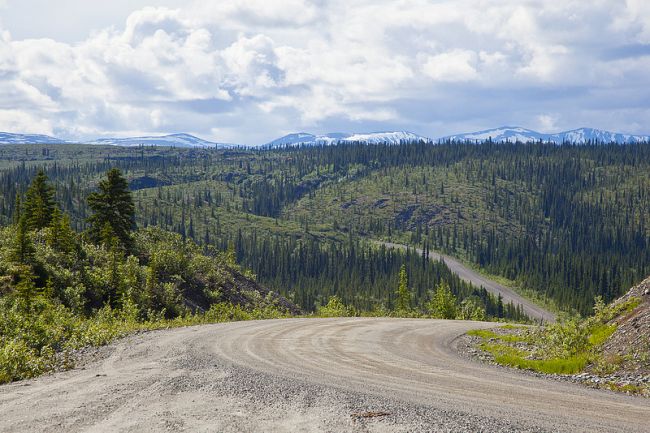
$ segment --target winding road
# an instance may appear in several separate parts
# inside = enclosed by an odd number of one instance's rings
[[[510,288],[488,278],[469,268],[454,258],[434,251],[429,251],[429,259],[439,261],[444,261],[451,271],[458,275],[461,279],[478,287],[483,287],[489,292],[496,296],[501,295],[505,303],[511,302],[515,305],[521,305],[525,313],[532,319],[538,322],[554,322],[556,318],[555,314],[534,303],[528,299],[522,296]],[[406,249],[406,245],[387,242],[378,242],[390,248]],[[422,249],[414,249],[418,254],[422,254]]]
[[[470,329],[494,327],[492,323],[414,319],[353,318],[345,319],[293,319],[226,323],[146,333],[126,338],[102,350],[102,356],[82,368],[0,387],[0,432],[51,431],[171,431],[258,432],[310,431],[401,432],[413,431],[450,432],[649,432],[650,400],[591,389],[563,381],[551,380],[476,362],[460,356],[456,348],[458,337]]]

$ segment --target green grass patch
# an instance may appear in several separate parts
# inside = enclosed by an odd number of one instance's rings
[[[617,327],[615,324],[609,325],[604,324],[595,327],[591,332],[591,334],[588,339],[589,343],[592,347],[596,347],[601,345],[616,331]]]
[[[482,343],[480,348],[485,351],[491,353],[498,364],[549,374],[574,374],[583,370],[587,364],[589,360],[588,356],[584,354],[577,355],[566,358],[538,359],[528,359],[528,352],[505,344],[500,344]]]
[[[566,358],[557,358],[545,360],[532,360],[510,355],[504,354],[495,356],[495,361],[503,365],[507,365],[522,369],[530,370],[548,374],[573,374],[578,373],[584,369],[588,362],[588,358],[583,355]]]
[[[641,303],[641,299],[637,297],[633,297],[628,300],[622,304],[621,303],[620,311],[618,311],[614,310],[619,314],[623,313],[628,314],[635,310],[640,304]]]
[[[519,342],[526,341],[526,337],[518,335],[506,334],[499,334],[491,330],[472,330],[467,332],[467,335],[480,337],[485,340],[494,339],[507,342]],[[508,329],[514,329],[513,327]]]
[[[495,358],[499,357],[516,358],[523,358],[529,354],[525,351],[509,345],[500,343],[491,343],[483,342],[479,347],[483,350],[492,354]]]
[[[467,335],[479,337],[484,339],[497,338],[498,336],[494,331],[488,330],[476,329],[478,330],[471,330],[467,332]]]
[[[504,325],[499,327],[502,329],[511,330],[526,329],[526,327],[521,325],[507,324]]]

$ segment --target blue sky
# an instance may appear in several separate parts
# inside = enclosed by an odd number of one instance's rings
[[[290,132],[370,131],[404,129],[432,137],[505,125],[519,125],[547,133],[586,126],[638,134],[650,134],[650,3],[646,0],[441,0],[437,1],[307,0],[221,0],[217,2],[118,0],[103,3],[77,0],[0,0],[0,130],[50,134],[70,139],[178,132],[187,132],[218,141],[257,145]]]

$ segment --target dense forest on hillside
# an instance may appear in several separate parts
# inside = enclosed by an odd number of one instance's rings
[[[352,144],[267,151],[153,148],[121,148],[61,145],[0,147],[0,218],[8,225],[15,211],[15,200],[41,166],[55,185],[57,198],[79,232],[85,228],[89,210],[84,198],[107,169],[117,166],[125,173],[133,193],[138,224],[174,231],[205,246],[234,249],[238,262],[252,269],[261,281],[291,298],[304,308],[313,309],[334,293],[356,308],[391,307],[399,268],[406,263],[412,275],[415,303],[428,299],[428,293],[440,280],[448,281],[457,297],[483,296],[446,273],[444,265],[425,263],[416,255],[391,253],[376,247],[370,240],[396,240],[451,253],[552,299],[564,308],[588,312],[597,294],[609,301],[650,272],[650,145],[586,145],[516,144],[412,143],[395,146]],[[494,300],[483,297],[487,311],[494,307]]]
[[[319,190],[314,197],[304,198],[286,210],[285,215],[296,220],[320,220],[378,237],[388,237],[407,232],[412,243],[420,243],[463,257],[494,273],[514,279],[555,299],[559,305],[575,308],[584,313],[588,312],[595,296],[602,296],[609,301],[650,272],[650,149],[648,145],[559,146],[540,144],[486,144],[481,146],[455,147],[440,163],[436,157],[446,152],[444,148],[429,149],[422,158],[425,163],[415,163],[395,149],[395,158],[403,163],[386,163],[361,179],[340,182]]]

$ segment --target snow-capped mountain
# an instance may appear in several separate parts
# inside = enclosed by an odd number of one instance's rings
[[[137,137],[115,138],[102,138],[90,142],[87,144],[110,145],[130,147],[143,145],[148,146],[169,146],[189,148],[194,147],[202,148],[215,147],[223,148],[224,147],[235,147],[231,144],[210,142],[189,134],[181,133],[161,136],[147,136]]]
[[[293,133],[274,140],[262,146],[266,148],[274,148],[290,146],[305,145],[326,145],[343,139],[350,134],[339,133],[335,133],[320,135],[316,135],[303,132],[298,133]]]
[[[381,143],[398,144],[405,142],[426,141],[431,141],[431,139],[408,131],[395,131],[391,132],[363,133],[356,133],[349,136],[344,141],[353,142],[363,142],[371,144]]]
[[[141,145],[152,146],[170,146],[186,148],[190,148],[194,147],[199,148],[227,148],[236,147],[236,145],[227,143],[219,143],[207,141],[189,134],[182,133],[159,136],[125,137],[126,138],[101,138],[89,141],[68,141],[46,135],[26,134],[17,134],[0,132],[0,144],[83,144],[110,145],[132,147]]]
[[[481,131],[454,135],[438,138],[437,143],[449,140],[460,141],[481,142],[490,139],[495,142],[525,142],[538,141],[559,143],[573,143],[580,144],[588,142],[630,144],[628,143],[650,142],[650,136],[625,134],[590,128],[583,128],[551,134],[542,133],[521,127],[503,127]],[[235,144],[211,142],[186,133],[181,133],[159,136],[151,136],[116,138],[101,138],[90,141],[68,141],[51,136],[35,134],[20,134],[0,132],[0,145],[5,144],[85,144],[108,145],[131,147],[143,145],[148,146],[170,146],[182,148],[231,148],[240,147]],[[432,142],[432,139],[407,131],[387,131],[367,133],[345,133],[341,132],[318,135],[302,132],[287,135],[260,146],[267,149],[307,145],[326,145],[357,142],[370,144],[385,143],[395,145],[419,141]]]
[[[582,128],[578,129],[550,135],[548,140],[558,143],[566,142],[575,143],[584,143],[588,141],[603,142],[608,143],[613,142],[622,144],[626,144],[650,141],[650,136],[632,135],[612,132],[591,128]]]
[[[480,142],[490,139],[497,142],[502,142],[509,141],[513,142],[518,141],[526,142],[531,141],[537,141],[545,135],[531,130],[519,127],[502,127],[500,128],[490,129],[476,132],[459,134],[440,138],[441,141],[451,140],[458,141],[476,141]]]
[[[3,132],[0,132],[0,144],[60,144],[67,143],[66,141],[53,137],[45,135],[35,134],[19,134]]]
[[[358,142],[370,144],[384,143],[393,144],[400,144],[405,142],[424,141],[431,141],[431,139],[406,131],[386,131],[384,132],[362,133],[332,133],[317,135],[303,132],[290,134],[272,141],[262,146],[265,148],[275,148],[291,146],[308,145],[329,145],[339,143],[347,143]]]
[[[609,143],[613,142],[621,144],[626,144],[650,141],[650,136],[632,135],[612,132],[591,128],[583,128],[552,134],[540,133],[529,129],[518,127],[501,127],[477,132],[460,134],[440,138],[438,141],[444,141],[448,140],[481,142],[490,139],[495,142],[527,142],[538,141],[558,143],[566,143],[583,144],[589,141],[603,143]]]

